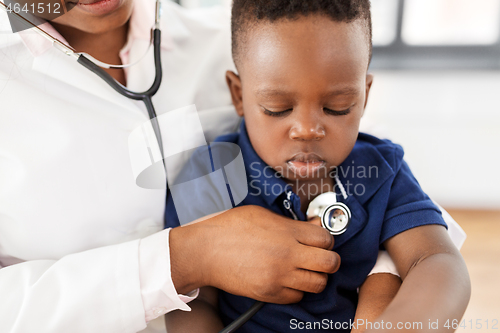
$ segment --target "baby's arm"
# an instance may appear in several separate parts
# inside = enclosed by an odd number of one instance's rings
[[[385,310],[395,296],[401,285],[401,279],[394,263],[386,251],[379,251],[376,263],[369,275],[359,289],[358,305],[356,311],[354,323],[356,324],[351,332],[356,333],[364,332],[367,326],[367,322],[373,323]]]
[[[367,322],[373,323],[384,311],[386,309],[397,293],[401,285],[401,280],[399,276],[388,273],[377,273],[368,276],[359,290],[359,298],[354,321],[356,325],[354,327],[351,333],[359,333],[365,331]]]
[[[373,323],[383,312],[388,306],[395,296],[401,285],[401,280],[394,263],[386,251],[379,251],[377,262],[375,266],[363,285],[359,289],[359,299],[355,317],[356,327],[351,333],[364,332],[367,326],[367,322]],[[466,234],[458,224],[443,208],[436,204],[443,213],[443,218],[448,226],[448,234],[459,251],[466,238]]]
[[[429,322],[439,321],[439,328],[432,332],[454,331],[451,324],[460,320],[465,312],[470,296],[470,281],[466,266],[458,250],[453,244],[444,227],[437,225],[427,225],[408,230],[393,237],[384,242],[385,247],[394,261],[403,281],[399,291],[384,313],[377,320],[378,324],[391,322],[393,329],[398,322],[422,325],[413,327],[413,331],[428,331]],[[443,326],[446,322],[450,323],[448,327]],[[381,329],[375,331],[380,333]]]
[[[223,329],[224,327],[218,313],[218,289],[211,287],[202,287],[198,298],[189,303],[192,311],[189,312],[178,310],[169,313],[165,315],[165,320],[167,332],[172,333],[191,333],[195,332],[204,333],[216,333]]]

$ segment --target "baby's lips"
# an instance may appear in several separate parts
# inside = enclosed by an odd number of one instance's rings
[[[289,161],[289,162],[293,162],[312,163],[316,163],[323,162],[322,157],[314,153],[298,153],[293,156]]]

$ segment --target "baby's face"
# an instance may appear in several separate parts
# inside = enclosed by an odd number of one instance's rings
[[[240,78],[228,72],[228,82],[231,89],[234,103],[239,114],[244,115],[250,140],[257,153],[265,162],[290,180],[326,178],[331,170],[342,163],[352,150],[357,138],[360,120],[363,114],[372,79],[367,73],[369,49],[361,22],[345,23],[335,22],[325,16],[311,15],[293,20],[281,20],[272,23],[260,22],[247,33],[246,44],[242,50],[239,66]]]

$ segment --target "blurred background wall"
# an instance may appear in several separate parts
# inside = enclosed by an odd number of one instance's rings
[[[477,71],[460,72],[439,70],[418,72],[407,70],[394,72],[374,70],[375,78],[365,119],[383,128],[381,133],[386,133],[388,138],[402,145],[405,150],[405,157],[424,190],[435,200],[447,208],[476,209],[500,209],[500,115],[498,101],[500,86],[500,73]]]
[[[500,209],[500,109],[498,97],[500,90],[500,53],[499,44],[500,22],[500,0],[372,0],[374,43],[375,47],[372,69],[375,77],[365,121],[382,127],[387,136],[404,147],[407,160],[425,191],[442,205],[448,208],[475,209]]]

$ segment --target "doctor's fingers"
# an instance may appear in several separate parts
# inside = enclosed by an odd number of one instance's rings
[[[276,295],[274,299],[269,302],[276,304],[292,304],[297,303],[302,300],[303,296],[304,296],[304,292],[299,290],[286,287],[282,289],[280,293]]]
[[[309,271],[331,274],[335,273],[340,267],[341,259],[339,255],[335,252],[330,250],[326,250],[318,248],[306,246],[302,245],[304,246],[300,246],[300,250],[294,255],[297,268]]]
[[[302,221],[289,221],[294,225],[293,230],[294,235],[297,241],[302,244],[308,246],[330,250],[333,249],[334,243],[334,238],[326,229],[314,224],[314,220],[312,223],[305,223]]]
[[[327,285],[328,279],[328,275],[324,273],[313,272],[311,271],[298,269],[287,276],[287,279],[284,284],[290,288],[303,292],[314,293],[319,293],[323,291]]]
[[[321,218],[319,217],[315,217],[307,221],[307,223],[321,227],[322,227],[321,220]]]

